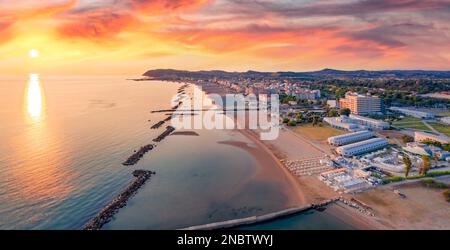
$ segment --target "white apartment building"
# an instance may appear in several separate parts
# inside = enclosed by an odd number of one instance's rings
[[[350,144],[336,148],[336,152],[341,155],[344,156],[353,156],[362,154],[370,152],[381,149],[385,147],[389,144],[385,139],[381,138],[374,138],[367,140],[358,142]]]
[[[434,115],[431,113],[421,111],[413,110],[405,108],[395,107],[390,107],[389,110],[401,113],[406,115],[411,116],[418,118],[420,118],[429,119],[434,118]]]
[[[298,100],[313,100],[320,99],[321,95],[321,94],[320,90],[313,90],[307,89],[301,88],[303,89],[297,89],[294,94]]]
[[[389,123],[382,121],[366,117],[364,117],[359,115],[351,114],[350,113],[349,118],[352,119],[356,121],[360,124],[365,126],[369,128],[376,129],[387,129],[390,127]]]
[[[329,137],[328,140],[328,144],[336,146],[340,146],[352,143],[369,139],[375,136],[373,132],[365,130],[366,131],[361,131],[337,136]]]

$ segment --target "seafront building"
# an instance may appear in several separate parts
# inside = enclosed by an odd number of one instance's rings
[[[426,140],[430,140],[442,143],[450,143],[450,138],[446,136],[440,135],[436,135],[424,132],[419,132],[417,130],[414,134],[414,138],[416,142],[420,142]]]
[[[381,99],[377,96],[373,96],[368,94],[364,95],[353,92],[347,92],[345,98],[339,99],[339,107],[342,109],[346,108],[350,109],[352,114],[362,115],[369,114],[382,113],[382,106]]]
[[[336,146],[340,146],[352,143],[369,139],[375,136],[373,132],[365,130],[366,131],[361,131],[337,136],[329,137],[327,142],[331,145]]]
[[[336,148],[336,152],[339,154],[343,156],[354,156],[370,152],[381,149],[385,147],[389,144],[385,139],[381,138],[375,138],[367,140],[358,142],[350,144]]]
[[[378,129],[382,130],[383,129],[387,129],[390,127],[389,123],[375,119],[370,118],[361,116],[359,115],[351,114],[350,113],[349,118],[354,120],[358,122],[360,124],[372,129]]]
[[[402,113],[402,114],[415,117],[418,118],[426,119],[430,119],[434,118],[434,115],[432,113],[415,110],[405,108],[395,107],[390,107],[389,110],[396,112]]]

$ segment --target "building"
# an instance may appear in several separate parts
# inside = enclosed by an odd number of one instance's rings
[[[356,121],[362,125],[369,127],[367,128],[376,129],[387,129],[390,127],[389,123],[375,119],[370,118],[361,116],[359,115],[351,114],[350,113],[349,118],[352,119]]]
[[[402,114],[415,117],[418,118],[426,119],[430,119],[434,118],[434,115],[431,113],[415,110],[404,108],[396,107],[392,107],[388,109],[395,112],[403,113]]]
[[[348,144],[352,143],[369,139],[375,136],[373,132],[365,130],[366,131],[362,131],[336,136],[330,137],[328,138],[328,142],[330,145],[339,146]]]
[[[450,117],[442,117],[440,120],[441,122],[445,124],[450,125]]]
[[[344,156],[353,156],[362,154],[374,151],[385,147],[389,144],[385,139],[381,138],[375,138],[367,140],[358,142],[350,144],[336,148],[336,152],[341,155]]]
[[[298,100],[313,100],[320,99],[321,95],[321,94],[320,90],[313,90],[302,88],[301,89],[297,89],[294,94]]]
[[[415,155],[424,156],[422,155],[431,156],[432,154],[432,153],[428,145],[423,144],[421,143],[414,142],[410,143],[406,143],[408,144],[402,149],[406,152]]]
[[[359,94],[352,92],[347,92],[344,98],[339,99],[339,107],[342,109],[347,108],[351,110],[351,113],[356,114],[362,115],[367,114],[382,113],[382,106],[381,99],[377,96],[372,96],[368,94],[366,95]]]
[[[388,123],[378,120],[356,115],[351,114],[348,118],[348,116],[332,117],[327,117],[323,120],[332,127],[349,131],[355,131],[368,130],[368,129],[372,130],[376,130],[387,129],[391,126]]]
[[[367,128],[358,124],[354,122],[346,116],[343,116],[339,117],[326,117],[322,120],[330,126],[339,129],[349,131],[358,131],[367,130]]]
[[[327,100],[327,105],[331,108],[336,108],[337,106],[337,101],[335,100]]]
[[[446,144],[446,143],[450,143],[450,138],[446,136],[441,135],[443,136],[428,133],[424,132],[420,132],[416,131],[414,134],[414,138],[416,142],[420,142],[426,140],[430,140]]]

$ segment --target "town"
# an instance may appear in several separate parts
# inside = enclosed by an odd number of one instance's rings
[[[233,93],[248,94],[278,94],[280,98],[280,121],[285,129],[291,130],[307,139],[324,153],[319,156],[289,160],[282,160],[285,166],[295,175],[314,175],[334,190],[341,193],[351,193],[364,191],[376,186],[390,183],[450,174],[450,102],[449,83],[441,78],[450,76],[410,75],[406,71],[400,74],[379,72],[361,76],[356,73],[347,72],[344,78],[338,71],[328,70],[308,74],[296,73],[263,73],[259,72],[231,73],[220,71],[206,71],[194,72],[170,70],[152,70],[143,75],[154,80],[163,80],[190,83],[202,85],[215,85]],[[426,89],[413,91],[395,90],[395,84],[386,84],[384,89],[373,83],[374,87],[362,87],[360,82],[396,82],[401,85],[405,81],[411,81],[411,77],[417,81],[436,81],[437,89]],[[333,79],[352,81],[356,87],[329,84]],[[438,98],[430,96],[426,91],[438,91]],[[411,98],[416,100],[415,105],[407,105]]]

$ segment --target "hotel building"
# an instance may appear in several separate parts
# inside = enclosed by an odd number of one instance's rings
[[[378,96],[364,95],[359,94],[352,92],[347,92],[344,98],[339,99],[339,107],[342,109],[346,108],[350,109],[352,114],[357,114],[361,115],[368,114],[378,113],[382,112],[381,100]]]
[[[389,144],[385,139],[381,138],[374,138],[367,140],[358,142],[350,144],[336,148],[336,152],[341,155],[344,156],[353,156],[371,152],[385,147]]]
[[[353,133],[336,136],[330,137],[328,139],[328,144],[336,146],[340,146],[352,143],[369,139],[375,136],[374,132],[369,131],[365,130],[367,131],[361,131]]]

